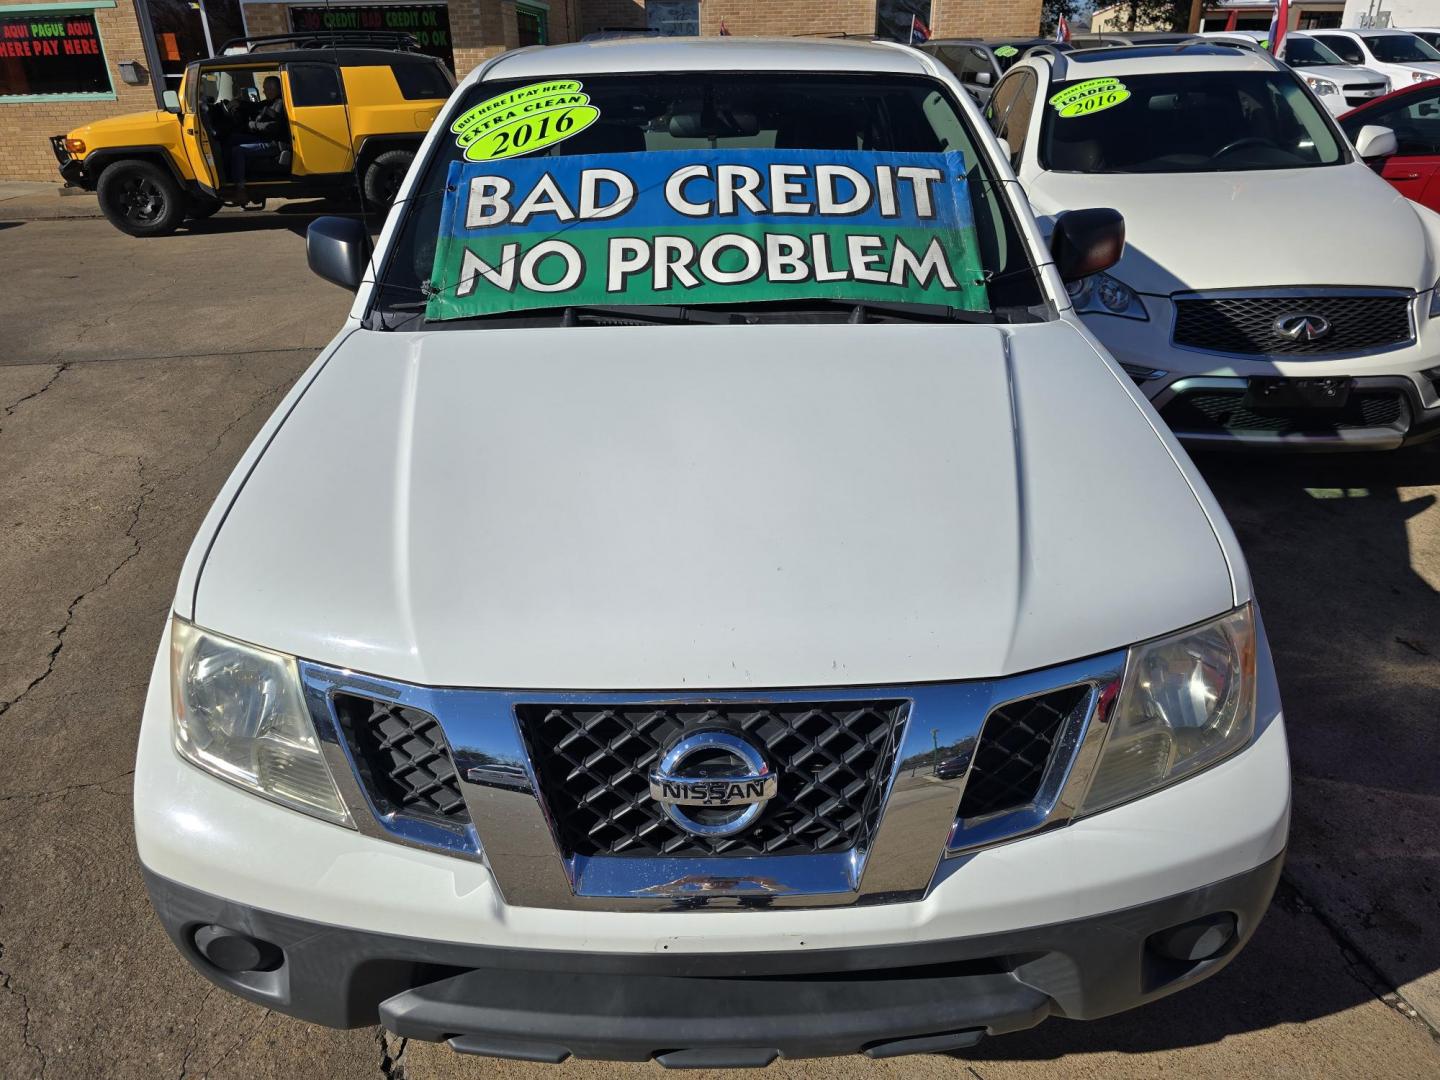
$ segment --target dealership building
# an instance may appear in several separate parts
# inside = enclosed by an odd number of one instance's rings
[[[365,0],[276,2],[272,0],[0,0],[0,180],[58,180],[49,137],[103,116],[158,108],[165,89],[176,89],[188,62],[218,53],[231,37],[327,29],[400,30],[413,34],[423,47],[462,75],[494,52],[530,45],[569,42],[600,30],[643,27],[677,35],[730,35],[872,35],[905,40],[915,15],[938,36],[1028,35],[1037,31],[1041,0],[435,0],[416,2]]]

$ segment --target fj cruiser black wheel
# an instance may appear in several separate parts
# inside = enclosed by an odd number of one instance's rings
[[[187,199],[173,178],[164,168],[147,161],[123,161],[109,166],[101,173],[97,186],[99,205],[108,220],[123,232],[138,237],[166,235],[174,231],[183,220],[187,206]]]
[[[381,209],[388,209],[393,202],[406,173],[414,157],[413,150],[391,150],[378,155],[365,170],[362,187],[366,203]]]
[[[220,210],[224,204],[221,199],[207,195],[191,194],[188,203],[186,216],[191,219],[198,220],[208,219]]]

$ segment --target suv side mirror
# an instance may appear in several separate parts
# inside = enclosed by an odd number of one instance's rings
[[[176,113],[180,112],[180,101],[178,92],[173,90],[165,90],[162,95],[162,99],[164,104],[164,108],[168,111]]]
[[[319,277],[352,291],[357,290],[363,279],[370,251],[369,237],[362,222],[351,218],[324,216],[311,221],[306,234],[306,248],[308,265]]]
[[[1355,139],[1355,147],[1358,155],[1364,160],[1369,160],[1386,157],[1396,154],[1398,150],[1398,141],[1393,129],[1377,125],[1365,125],[1359,131]]]
[[[1064,211],[1055,217],[1050,246],[1056,267],[1062,280],[1068,283],[1108,269],[1118,262],[1124,249],[1125,235],[1124,219],[1117,210],[1105,208]]]
[[[983,86],[987,86],[991,85],[992,79],[992,74],[988,71],[979,71],[975,73],[975,80],[978,85]]]

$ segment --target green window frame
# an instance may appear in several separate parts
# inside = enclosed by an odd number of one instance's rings
[[[0,19],[36,15],[45,16],[84,15],[94,19],[101,57],[110,87],[110,91],[65,92],[34,94],[0,94],[0,105],[36,103],[99,101],[111,101],[119,99],[115,87],[115,74],[111,66],[96,11],[116,8],[116,0],[85,0],[81,3],[54,2],[0,6]]]
[[[538,27],[538,39],[536,43],[542,45],[549,45],[550,39],[548,20],[549,12],[548,7],[531,3],[517,2],[515,6],[517,21],[522,17],[529,17],[535,19]]]

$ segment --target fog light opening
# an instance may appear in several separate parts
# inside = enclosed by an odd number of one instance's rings
[[[283,956],[281,950],[273,944],[218,925],[205,925],[194,931],[193,940],[197,951],[210,963],[221,970],[231,974],[269,971],[279,966]]]
[[[1197,919],[1152,934],[1147,940],[1147,947],[1157,955],[1167,960],[1195,963],[1211,959],[1221,954],[1231,947],[1237,937],[1237,920],[1233,913],[1223,912]]]

